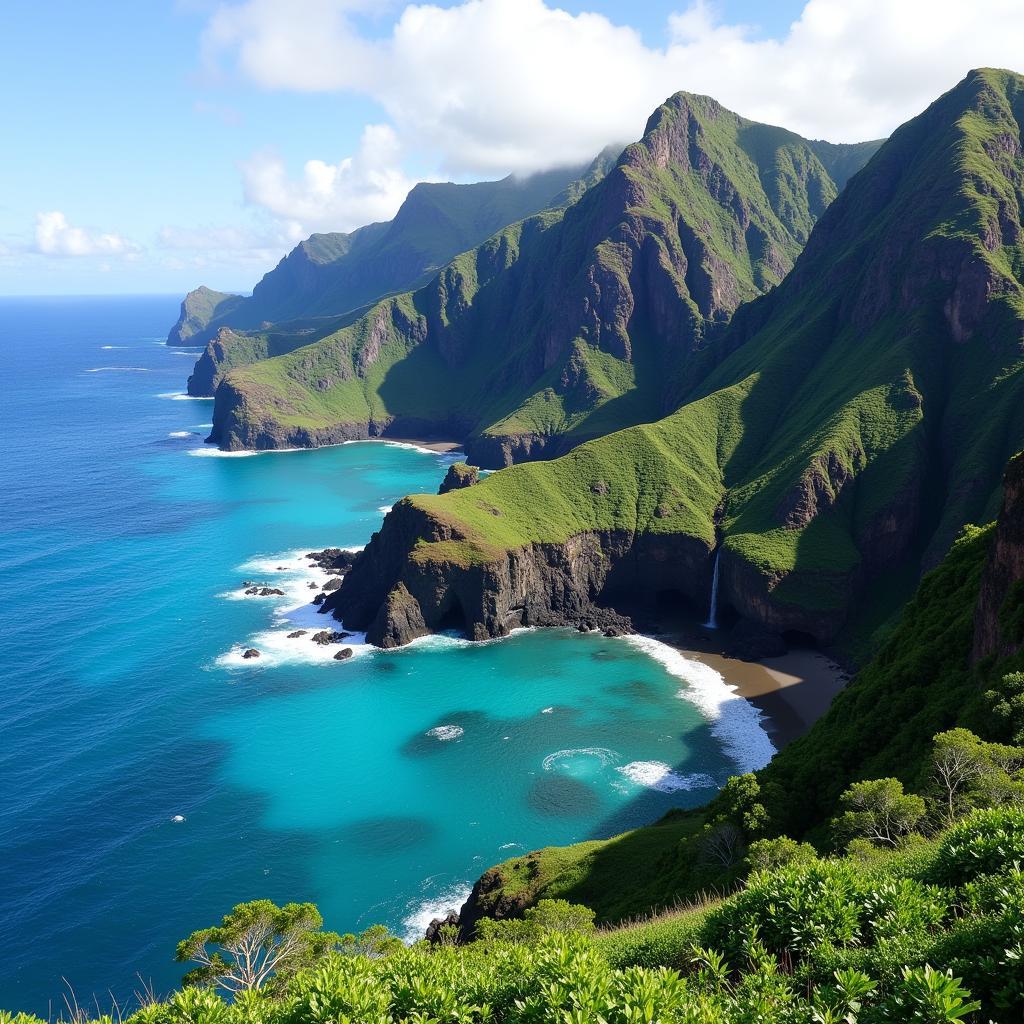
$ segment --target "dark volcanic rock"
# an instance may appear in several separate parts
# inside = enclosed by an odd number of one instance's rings
[[[328,548],[321,551],[307,553],[305,557],[326,572],[345,573],[352,565],[360,552],[337,548]]]
[[[331,630],[320,630],[311,637],[313,642],[324,646],[339,643],[348,638],[351,634],[347,632]]]
[[[316,605],[323,605],[327,597],[326,593],[321,592],[317,594],[314,598],[312,603]]]
[[[322,590],[329,592],[336,590],[342,585],[342,577],[333,577],[323,584]]]
[[[354,651],[350,648],[343,648],[343,649],[334,654],[334,660],[346,660],[352,658]]]
[[[445,477],[438,490],[438,494],[444,494],[450,491],[471,486],[479,481],[479,467],[468,465],[464,462],[456,462],[449,467]]]
[[[442,929],[448,927],[458,929],[460,922],[459,914],[455,912],[451,912],[444,918],[436,918],[431,921],[427,927],[424,938],[433,945],[439,943],[443,940]]]
[[[1010,460],[1004,475],[1002,505],[991,550],[982,576],[974,626],[973,660],[977,661],[991,655],[1003,657],[1016,653],[1024,644],[1024,453]]]
[[[245,591],[245,595],[258,596],[284,596],[284,591],[278,588],[273,588],[265,586],[257,586],[248,587]]]
[[[242,655],[244,659],[252,659],[259,658],[262,654],[256,649],[246,649]]]
[[[301,629],[290,633],[286,636],[289,638],[298,638],[304,636],[308,631]]]

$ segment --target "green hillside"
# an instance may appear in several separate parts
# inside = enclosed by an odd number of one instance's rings
[[[773,288],[789,270],[818,218],[836,195],[836,186],[811,144],[790,132],[745,120],[707,98],[679,93],[652,115],[642,141],[627,148],[612,171],[568,207],[511,226],[455,260],[418,292],[385,299],[353,324],[286,356],[231,373],[218,393],[212,438],[225,448],[312,445],[384,432],[467,437],[471,459],[490,466],[551,454],[629,424],[654,419],[676,404],[692,375],[706,367],[696,356],[724,326],[739,305]],[[872,144],[827,154],[837,165],[868,157]]]
[[[792,273],[772,293],[744,307],[714,343],[698,348],[677,379],[688,397],[665,419],[601,437],[550,463],[515,466],[457,494],[408,498],[387,521],[363,572],[358,565],[336,598],[339,613],[376,638],[416,635],[449,611],[455,594],[471,635],[501,635],[514,625],[522,602],[498,589],[498,614],[479,612],[495,603],[493,592],[478,602],[479,588],[494,587],[468,574],[469,565],[493,566],[491,581],[516,551],[551,561],[549,548],[583,536],[593,537],[608,561],[605,571],[558,578],[558,587],[575,586],[584,600],[615,601],[616,566],[629,557],[636,591],[666,586],[662,569],[644,549],[657,541],[675,544],[676,590],[703,602],[710,577],[709,553],[720,548],[722,604],[775,630],[797,630],[824,642],[864,638],[863,603],[885,593],[896,608],[909,582],[940,558],[964,523],[989,521],[995,513],[1002,466],[1024,443],[1024,403],[1020,402],[1024,300],[1020,119],[1024,106],[1024,79],[1008,71],[974,72],[888,140],[819,221]],[[389,588],[401,588],[419,602],[407,627],[396,630],[383,606]],[[263,382],[286,367],[272,360],[261,367]],[[422,539],[410,547],[410,521]]]
[[[349,233],[317,233],[304,240],[255,286],[251,297],[227,296],[202,287],[190,293],[183,302],[181,317],[168,337],[171,344],[206,345],[224,327],[237,331],[261,330],[266,325],[346,314],[387,294],[417,287],[457,254],[478,244],[504,226],[547,208],[573,201],[588,184],[600,179],[619,151],[612,146],[588,165],[557,169],[528,176],[468,184],[419,183],[410,192],[392,221],[367,225]]]

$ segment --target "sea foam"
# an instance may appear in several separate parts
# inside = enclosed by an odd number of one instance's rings
[[[322,664],[335,661],[334,655],[343,648],[351,648],[354,658],[373,654],[375,648],[365,642],[365,633],[354,633],[338,644],[323,645],[312,642],[312,634],[320,630],[336,628],[338,624],[328,616],[320,615],[319,607],[310,600],[316,591],[308,585],[313,581],[320,587],[335,574],[324,570],[309,561],[305,554],[312,549],[301,549],[274,555],[256,557],[239,566],[238,572],[258,580],[259,585],[284,590],[284,595],[270,595],[266,598],[246,594],[244,587],[219,595],[228,600],[273,601],[273,628],[255,633],[244,643],[236,644],[217,659],[217,664],[226,667],[272,667],[288,663]],[[243,659],[243,651],[253,647],[261,652],[260,659]],[[306,634],[300,637],[289,637],[288,633],[305,628]],[[360,547],[350,547],[343,550],[358,551]]]
[[[726,753],[738,766],[743,773],[763,768],[777,751],[763,727],[761,711],[737,693],[735,687],[727,683],[723,676],[709,666],[687,658],[674,648],[652,637],[641,635],[629,635],[621,639],[658,661],[671,674],[682,680],[686,684],[677,695],[693,703],[709,722],[712,731]]]
[[[156,393],[155,397],[163,399],[182,401],[199,401],[197,402],[213,401],[213,397],[193,396],[183,392]]]
[[[458,725],[446,724],[432,728],[426,732],[426,735],[437,739],[440,741],[450,741],[460,739],[464,734],[464,729]]]
[[[448,887],[436,895],[419,902],[408,905],[406,914],[402,920],[404,928],[403,936],[406,942],[413,943],[423,939],[427,928],[433,920],[446,918],[450,912],[459,912],[471,893],[471,886],[465,883],[458,883]]]
[[[580,757],[588,757],[596,759],[602,767],[607,767],[615,764],[622,757],[619,753],[608,748],[598,747],[585,747],[559,750],[545,757],[542,763],[544,770],[551,771],[562,761]]]
[[[253,456],[260,454],[259,452],[250,450],[230,451],[223,451],[214,447],[191,449],[186,454],[195,457],[239,458]]]
[[[635,784],[666,793],[685,791],[702,788],[718,788],[718,783],[709,775],[702,773],[682,775],[673,771],[667,764],[657,761],[636,761],[615,769],[621,774]]]

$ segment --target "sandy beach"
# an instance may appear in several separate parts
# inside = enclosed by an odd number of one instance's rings
[[[422,449],[426,449],[440,453],[447,453],[461,450],[463,445],[459,442],[451,441],[429,441],[413,438],[405,438],[386,436],[387,437],[373,438],[370,440],[379,440],[414,445]]]
[[[715,669],[743,696],[756,705],[765,715],[765,727],[778,750],[804,733],[827,712],[833,700],[849,680],[848,674],[829,657],[815,650],[795,648],[780,656],[756,661],[744,661],[711,651],[681,648],[685,654]]]

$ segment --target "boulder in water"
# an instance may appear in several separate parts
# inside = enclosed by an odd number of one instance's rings
[[[301,629],[287,634],[287,638],[291,639],[294,638],[298,638],[304,636],[308,631]]]
[[[245,659],[253,659],[258,658],[262,655],[259,650],[252,648],[245,650],[242,656]]]
[[[346,660],[352,657],[354,652],[351,648],[346,647],[339,651],[334,656],[334,660],[340,660],[338,661]]]

